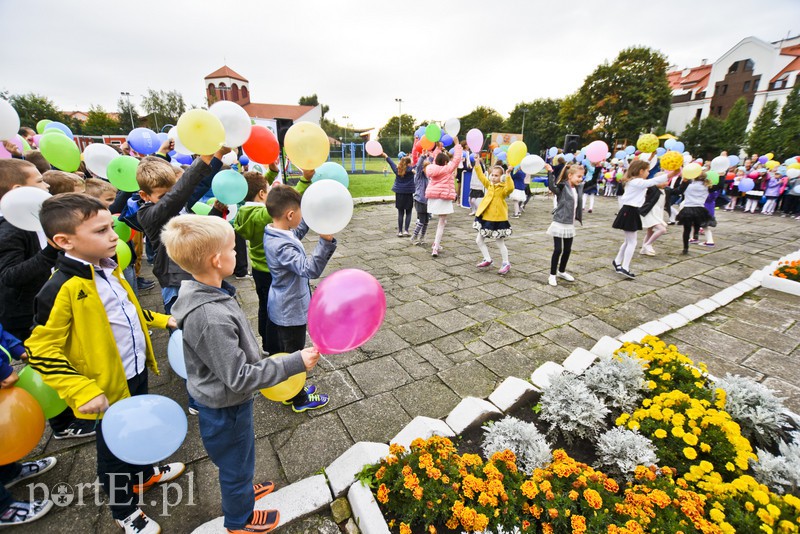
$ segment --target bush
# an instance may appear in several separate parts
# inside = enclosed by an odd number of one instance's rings
[[[485,457],[490,458],[495,454],[507,450],[512,451],[516,456],[518,468],[527,474],[531,474],[533,469],[542,467],[551,461],[551,451],[544,437],[532,423],[527,423],[512,417],[507,417],[499,421],[488,424],[483,427],[485,431],[483,443],[481,447]]]
[[[782,494],[786,492],[797,493],[800,482],[800,434],[794,433],[792,443],[781,441],[779,445],[780,455],[776,456],[764,450],[757,449],[758,461],[751,461],[751,466],[756,480],[772,489],[778,494]]]
[[[568,372],[552,379],[550,386],[546,389],[541,398],[541,407],[540,418],[550,424],[549,435],[560,436],[570,445],[576,438],[588,439],[595,437],[601,430],[607,426],[605,420],[610,411],[598,397],[592,393],[583,381]]]
[[[631,480],[637,466],[649,466],[657,464],[658,460],[653,443],[639,432],[617,427],[604,433],[600,436],[596,448],[598,459],[598,467],[611,475]]]
[[[773,391],[749,378],[727,374],[724,379],[720,379],[714,384],[718,388],[715,394],[715,398],[741,427],[742,434],[749,439],[765,447],[772,445],[785,436],[784,428],[787,420],[783,414],[784,406],[781,399],[776,396]]]
[[[591,392],[601,398],[612,411],[612,415],[617,416],[620,412],[632,410],[640,401],[647,385],[644,376],[644,371],[640,359],[621,354],[607,360],[601,360],[590,367],[584,374],[584,381]]]

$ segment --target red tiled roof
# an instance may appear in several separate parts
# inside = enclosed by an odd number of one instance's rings
[[[783,77],[787,73],[796,71],[800,70],[800,57],[795,57],[790,63],[775,76],[770,80],[770,83],[773,83]]]
[[[206,76],[205,79],[216,78],[220,78],[227,77],[232,78],[246,82],[250,81],[242,76],[231,69],[226,65],[219,69]]]
[[[243,106],[243,107],[251,117],[256,117],[265,119],[284,118],[296,120],[314,108],[314,106],[286,105],[272,104],[251,103]]]
[[[680,88],[681,71],[673,71],[668,73],[667,74],[667,79],[671,89],[676,89]]]
[[[682,76],[682,71],[674,71],[667,74],[668,80],[672,89],[681,89],[702,91],[706,88],[712,67],[712,65],[703,65],[691,68],[686,76]]]
[[[781,55],[785,55],[800,56],[800,44],[796,45],[795,45],[787,47],[781,49]]]

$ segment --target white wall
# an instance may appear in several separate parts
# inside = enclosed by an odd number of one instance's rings
[[[723,81],[732,63],[751,59],[754,63],[754,75],[761,75],[758,90],[766,90],[770,79],[774,76],[776,59],[780,51],[772,45],[754,37],[747,37],[740,42],[714,62],[709,78],[706,96],[712,97],[717,83]]]
[[[704,109],[701,118],[708,116],[708,109],[710,106],[710,100],[705,99],[700,101],[693,101],[677,104],[673,104],[668,117],[666,128],[669,131],[675,132],[676,135],[680,135],[686,127],[695,117],[698,109]]]
[[[319,125],[322,117],[321,105],[318,105],[299,118],[295,122],[305,121],[313,123]]]

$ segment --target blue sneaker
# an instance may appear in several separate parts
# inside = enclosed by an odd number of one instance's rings
[[[304,386],[303,390],[307,395],[312,394],[316,391],[316,386],[314,385],[308,385]],[[292,400],[290,398],[289,400],[282,401],[284,405],[288,405],[292,404]]]
[[[328,404],[329,398],[327,394],[309,394],[306,403],[299,405],[292,405],[292,410],[296,413],[301,413],[310,410],[317,409],[323,407]]]

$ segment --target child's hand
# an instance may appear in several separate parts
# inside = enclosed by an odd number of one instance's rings
[[[214,157],[221,160],[224,155],[230,152],[231,152],[231,148],[222,146],[224,147],[219,148],[214,155]]]
[[[9,141],[2,141],[3,145],[8,152],[13,156],[19,157],[23,157],[18,147],[13,143]]]
[[[310,181],[313,177],[315,174],[315,170],[303,170],[303,177],[306,181]]]
[[[301,350],[301,356],[304,363],[307,371],[312,370],[316,366],[318,361],[320,357],[320,354],[316,347],[309,347]]]
[[[167,324],[167,328],[172,329],[177,329],[178,327],[177,322],[175,318],[171,316],[168,320]]]
[[[382,158],[386,159],[388,157],[386,153],[384,151],[381,155]]]
[[[107,411],[109,407],[108,398],[103,394],[101,394],[91,400],[78,408],[78,411],[83,414],[98,414]]]
[[[321,234],[320,237],[321,238],[325,240],[330,242],[333,241],[334,237],[333,235]]]
[[[19,376],[17,375],[16,371],[12,371],[12,373],[6,378],[0,382],[0,388],[4,389],[11,388],[19,380]]]
[[[552,173],[553,171],[553,169],[551,165],[547,164],[545,164],[545,168],[548,172]]]
[[[274,162],[269,164],[269,169],[270,171],[278,173],[280,170],[278,164],[279,159]]]
[[[170,151],[174,150],[174,140],[170,139],[165,140],[160,147],[157,152],[160,154],[165,155],[169,153]]]

